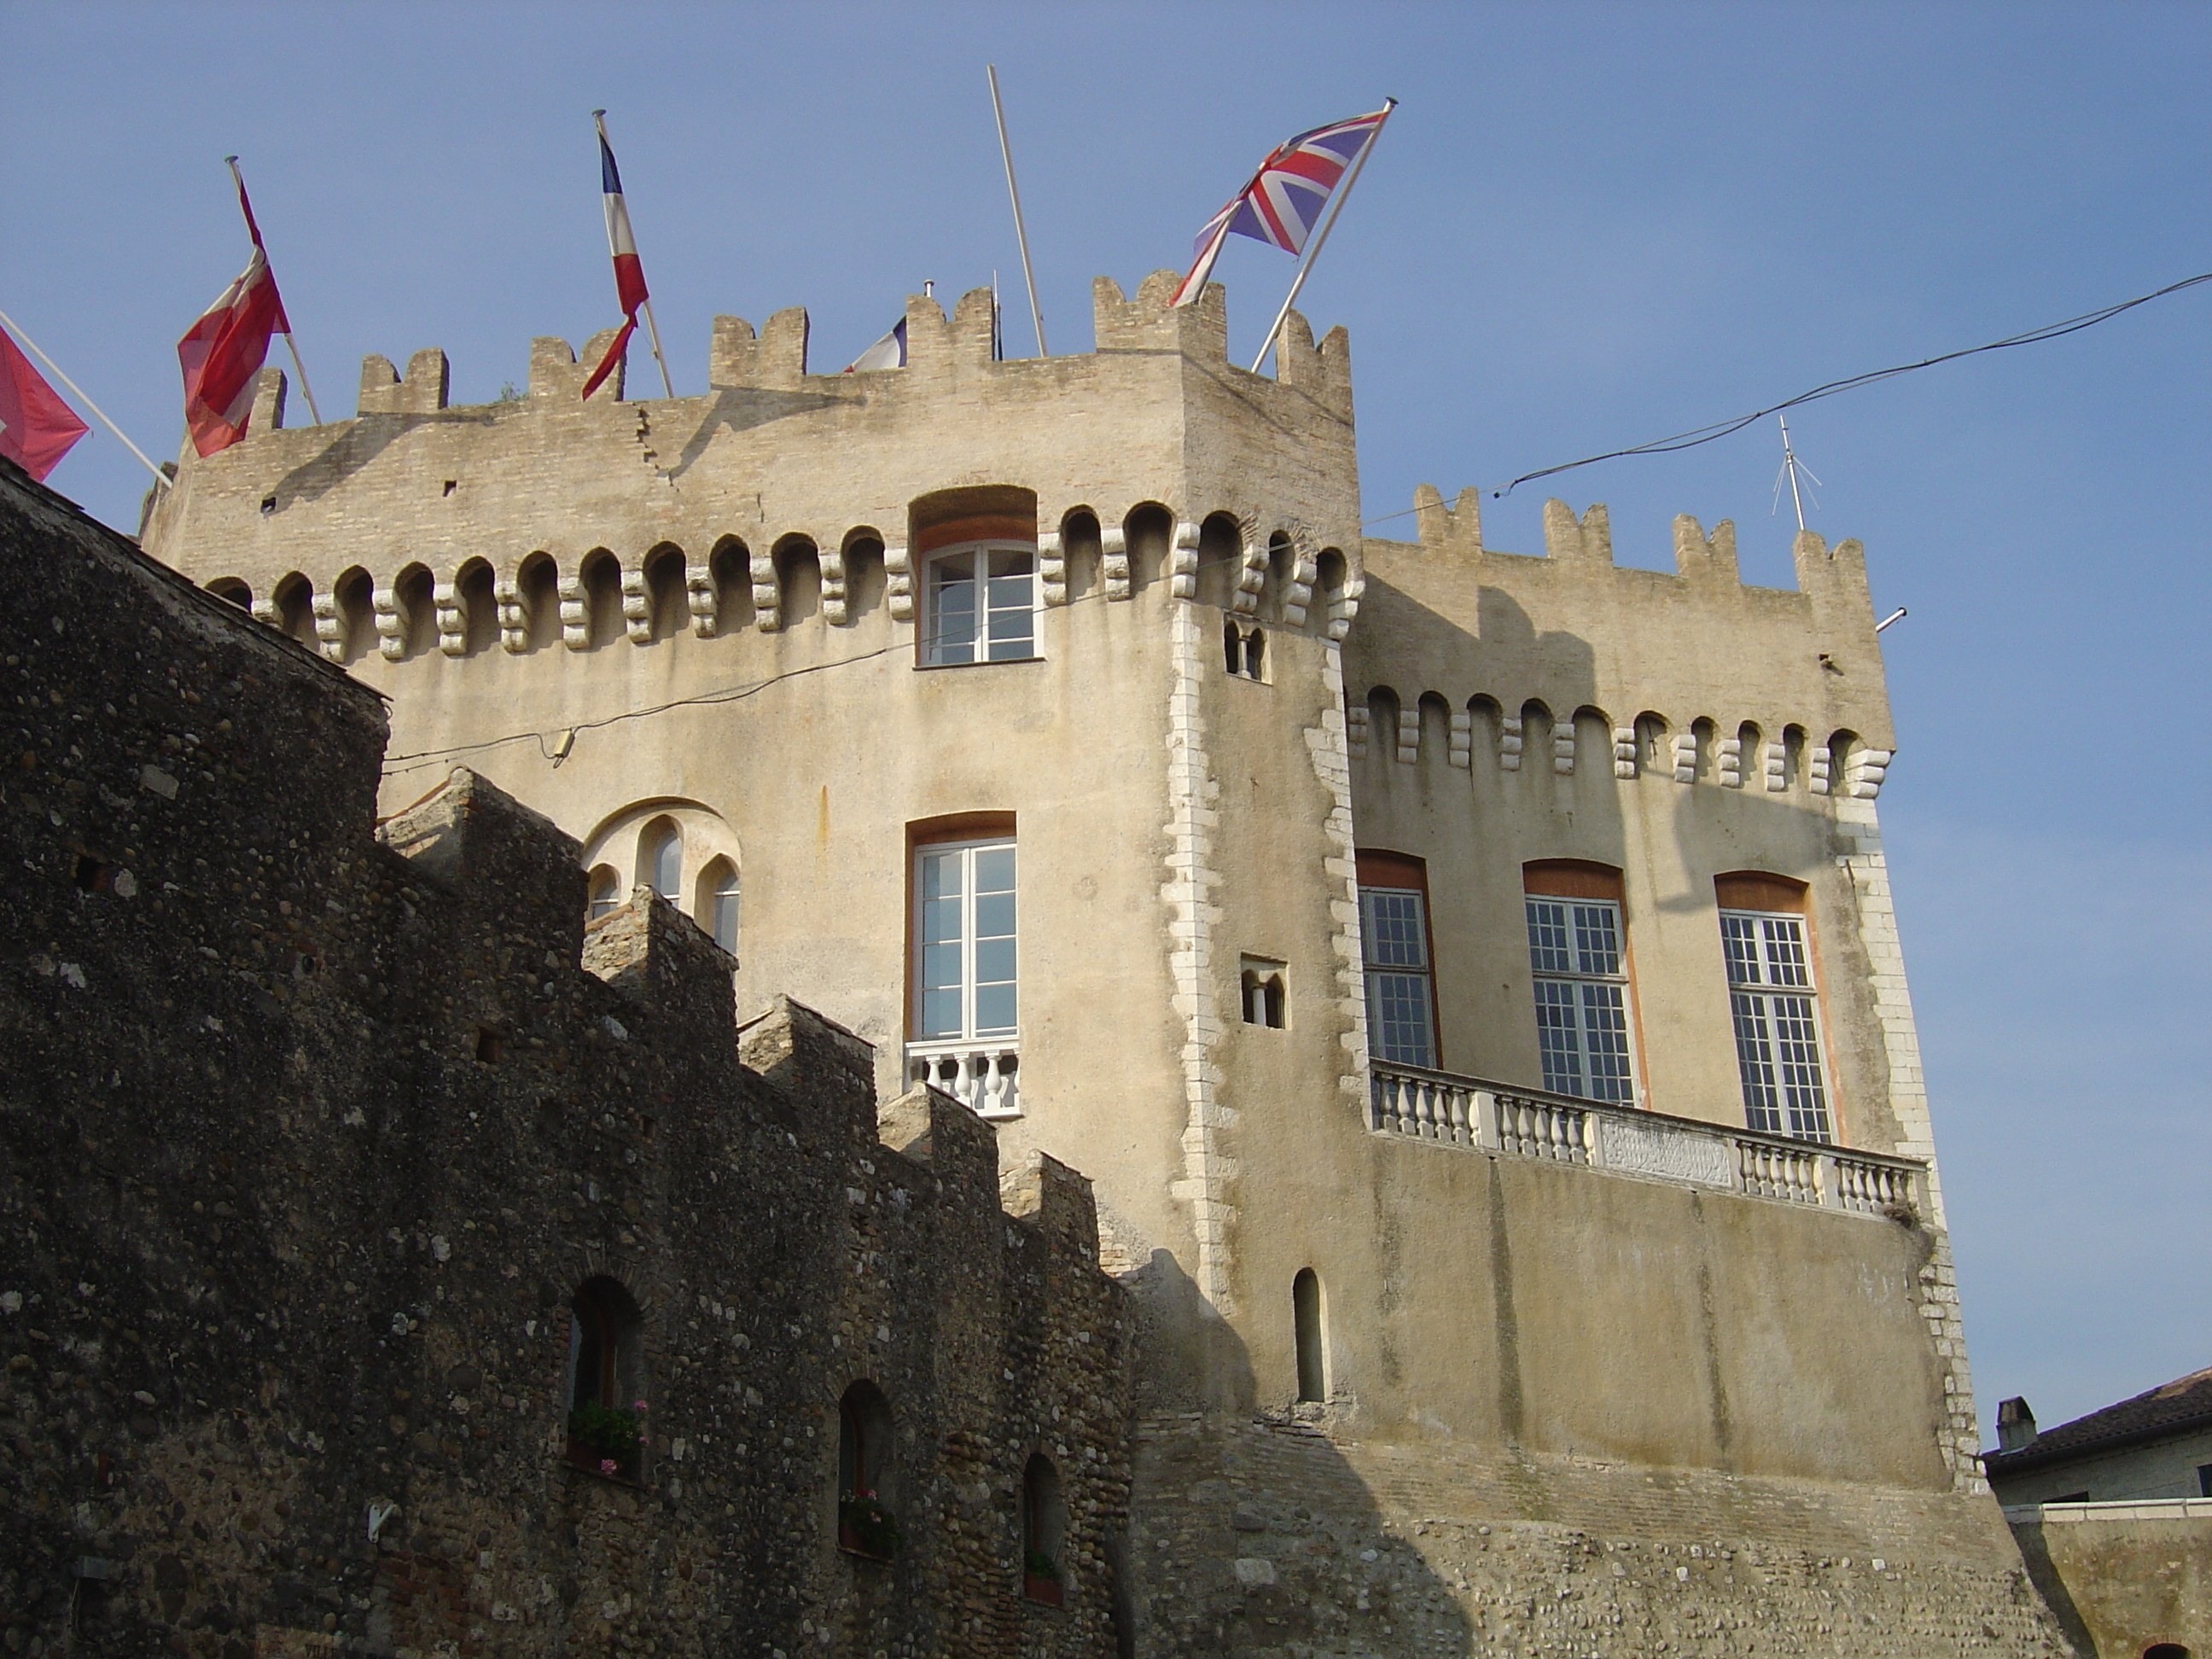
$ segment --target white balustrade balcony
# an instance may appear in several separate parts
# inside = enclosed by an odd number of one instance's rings
[[[1918,1218],[1920,1162],[1833,1146],[1399,1065],[1371,1061],[1370,1127],[1376,1132],[1526,1158],[1579,1164],[1641,1177],[1702,1186],[1755,1197],[1898,1219]]]
[[[1005,1119],[1021,1115],[1018,1087],[1018,1041],[1012,1037],[996,1040],[950,1040],[909,1042],[905,1048],[908,1084],[926,1084],[957,1098],[983,1119]]]

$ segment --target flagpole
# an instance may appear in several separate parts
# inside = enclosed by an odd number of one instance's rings
[[[1050,356],[1045,339],[1024,225],[994,65],[986,65],[1024,270],[1041,356]]]
[[[302,393],[307,400],[314,424],[323,424],[295,337],[288,326],[283,331],[288,348],[299,375]],[[240,194],[241,206],[257,247],[263,252],[264,261],[266,258],[257,224],[246,204],[246,192],[236,155],[224,157]],[[284,313],[289,325],[289,312]],[[274,283],[273,270],[270,278]]]
[[[663,380],[665,394],[672,400],[674,393],[648,295],[641,302],[641,307],[646,319],[654,356]],[[611,148],[606,130],[604,108],[592,111],[597,133],[604,147],[611,153]],[[611,254],[613,250],[611,222],[610,228]]]
[[[1364,143],[1336,193],[1321,228],[1299,268],[1283,305],[1275,318],[1254,362],[1251,372],[1256,374],[1267,356],[1310,270],[1389,117],[1399,100],[1388,97],[1377,123]]]
[[[0,323],[19,339],[131,453],[143,462],[161,484],[167,485],[174,481],[139,449],[103,411],[73,382],[10,317],[0,311]]]

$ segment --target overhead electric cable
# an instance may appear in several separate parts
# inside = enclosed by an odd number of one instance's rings
[[[2054,339],[2087,329],[2150,301],[2212,281],[2212,271],[2183,279],[2149,293],[2002,339],[1825,383],[1792,398],[1736,417],[1665,437],[1524,473],[1502,486],[1488,488],[1485,492],[1499,500],[1525,483],[1612,459],[1676,452],[1714,441],[1790,409],[1850,390],[1976,355]],[[1423,509],[1414,507],[1363,523],[1362,528],[1408,516]]]

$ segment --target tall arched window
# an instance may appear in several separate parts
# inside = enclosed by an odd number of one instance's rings
[[[600,1275],[583,1282],[571,1299],[568,1385],[569,1460],[604,1474],[637,1479],[643,1462],[647,1403],[642,1397],[641,1320],[636,1303],[616,1279]]]
[[[1301,1402],[1325,1402],[1328,1397],[1321,1291],[1317,1275],[1312,1268],[1304,1268],[1295,1276],[1292,1288],[1297,1397]]]
[[[1063,1604],[1065,1574],[1063,1564],[1066,1510],[1059,1479],[1051,1461],[1040,1454],[1030,1456],[1024,1471],[1022,1494],[1024,1596],[1055,1607]]]
[[[736,956],[738,933],[740,890],[738,873],[735,865],[726,857],[717,856],[708,864],[700,877],[698,899],[695,918],[725,952]]]
[[[673,819],[664,817],[653,819],[640,832],[636,864],[636,884],[651,887],[664,898],[680,903],[683,846],[681,830]]]
[[[838,1544],[847,1552],[884,1560],[895,1554],[902,1540],[893,1507],[896,1501],[893,1424],[887,1401],[873,1383],[862,1380],[849,1386],[840,1401],[837,1484]]]
[[[620,903],[621,893],[619,878],[611,867],[603,865],[592,869],[588,878],[587,893],[588,898],[587,920],[595,920],[611,912]]]

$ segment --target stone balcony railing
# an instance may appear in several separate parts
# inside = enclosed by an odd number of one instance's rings
[[[1914,1160],[1832,1146],[1395,1064],[1370,1061],[1370,1127],[1374,1131],[1498,1154],[1576,1164],[1772,1200],[1894,1219],[1915,1218],[1925,1212],[1919,1186],[1924,1166]]]
[[[908,1084],[926,1084],[955,1097],[983,1119],[1004,1119],[1021,1115],[1018,1086],[1018,1040],[1012,1037],[994,1040],[948,1040],[908,1042],[905,1048]]]

